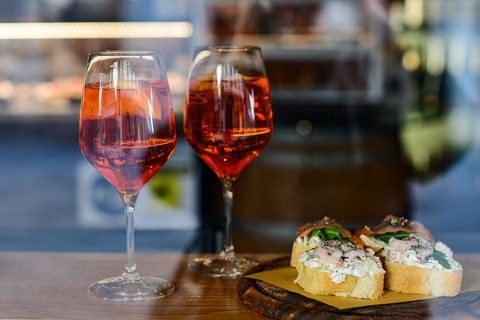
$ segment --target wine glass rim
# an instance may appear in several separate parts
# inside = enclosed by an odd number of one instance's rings
[[[90,55],[130,55],[134,56],[143,55],[148,55],[161,54],[161,52],[157,50],[95,50],[90,52]]]
[[[199,46],[194,49],[198,50],[202,50],[219,51],[245,51],[260,50],[262,49],[258,46],[250,45],[244,45],[226,44],[223,44],[219,45],[209,45]]]

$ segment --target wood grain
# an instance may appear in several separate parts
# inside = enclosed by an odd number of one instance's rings
[[[167,298],[148,302],[135,302],[131,303],[102,301],[88,296],[87,289],[91,283],[104,278],[120,275],[123,271],[126,255],[120,254],[76,253],[0,252],[0,319],[133,319],[137,320],[144,319],[269,319],[263,315],[245,306],[239,298],[236,289],[237,279],[219,279],[196,276],[188,271],[187,264],[199,255],[193,254],[137,254],[137,266],[140,274],[161,277],[172,281],[176,287],[175,293]],[[271,259],[279,255],[256,255],[260,258]]]
[[[480,318],[480,292],[476,291],[463,293],[453,298],[439,298],[419,301],[341,310],[272,285],[262,281],[242,277],[237,284],[237,290],[240,297],[245,304],[256,311],[274,318],[303,320],[318,319],[364,319],[368,318],[383,319],[465,319]],[[290,257],[281,257],[261,264],[249,270],[246,274],[250,274],[289,266]],[[473,263],[469,256],[466,260]],[[478,265],[479,261],[474,262]]]
[[[344,312],[322,305],[300,296],[292,297],[275,287],[244,278],[226,279],[217,279],[198,276],[190,273],[187,266],[198,254],[137,254],[137,264],[140,274],[162,277],[171,281],[176,285],[176,292],[167,298],[148,302],[123,303],[102,301],[88,296],[87,287],[96,280],[119,275],[124,270],[125,254],[76,253],[8,252],[0,252],[0,319],[149,319],[239,319],[243,320],[268,319],[265,315],[280,319],[311,319],[314,314],[332,319],[339,318],[354,319],[375,316],[379,318],[392,314],[388,308],[361,308]],[[450,300],[448,306],[441,298],[429,303],[421,302],[404,308],[400,306],[395,307],[401,314],[388,318],[431,318],[448,319],[475,318],[480,316],[480,302],[477,295],[462,295],[462,299]],[[266,261],[259,268],[278,267],[278,261],[285,261],[272,254],[254,255]],[[480,265],[480,254],[462,256],[461,262]],[[294,317],[287,318],[293,309],[302,311],[294,313]]]

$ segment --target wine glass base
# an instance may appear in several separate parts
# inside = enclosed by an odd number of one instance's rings
[[[102,280],[94,283],[89,287],[88,291],[90,295],[96,298],[111,301],[119,301],[123,302],[136,301],[145,301],[158,299],[166,297],[172,294],[175,290],[175,286],[170,281],[154,277],[142,277],[132,280],[119,277],[115,277]]]
[[[220,255],[206,256],[208,257],[197,258],[189,264],[189,270],[193,273],[204,276],[215,277],[236,277],[241,275],[251,267],[257,265],[261,260],[250,257],[237,256],[229,257],[218,254]]]

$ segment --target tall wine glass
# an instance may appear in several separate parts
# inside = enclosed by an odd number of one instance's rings
[[[89,287],[89,293],[96,298],[114,301],[142,301],[166,297],[174,292],[174,285],[169,281],[153,277],[141,277],[136,269],[134,247],[134,209],[137,198],[141,189],[167,161],[174,151],[176,144],[176,130],[170,92],[161,53],[153,51],[94,51],[89,54],[86,68],[84,88],[82,98],[80,116],[79,141],[80,150],[86,159],[96,168],[99,173],[117,189],[123,201],[126,215],[126,228],[127,260],[124,273],[119,277],[106,279],[96,282]]]
[[[253,259],[236,255],[234,250],[232,220],[232,200],[234,183],[240,174],[259,154],[269,141],[273,131],[272,114],[268,83],[265,72],[260,48],[248,46],[208,46],[195,49],[189,76],[189,85],[184,114],[184,131],[186,139],[201,159],[216,173],[222,184],[224,203],[224,211],[226,222],[225,238],[222,252],[216,255],[195,259],[189,266],[190,270],[195,273],[215,277],[237,277],[257,262]]]

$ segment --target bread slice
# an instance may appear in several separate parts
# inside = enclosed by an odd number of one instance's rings
[[[463,272],[460,264],[453,259],[453,251],[440,241],[436,242],[432,234],[420,222],[400,217],[396,217],[389,215],[378,225],[371,228],[367,226],[363,229],[356,231],[354,235],[359,237],[365,246],[374,250],[383,262],[385,271],[385,289],[403,293],[420,294],[438,296],[456,296],[460,290]],[[388,243],[371,236],[375,234],[380,235],[401,231],[411,234],[407,237],[397,238],[391,237]],[[439,256],[443,264],[434,262]],[[432,259],[432,254],[437,257]]]
[[[392,291],[404,293],[431,295],[439,297],[442,296],[454,296],[459,293],[461,285],[463,270],[459,269],[454,271],[422,268],[413,265],[399,264],[385,261],[384,266],[386,271],[385,280],[385,288]]]
[[[316,249],[310,252],[301,253],[298,258],[296,264],[298,275],[294,282],[298,284],[307,292],[316,295],[330,295],[368,299],[378,299],[383,293],[385,273],[378,257],[374,257],[372,251],[365,252],[363,249],[340,241],[322,241]],[[324,254],[320,253],[321,247],[325,249]],[[349,255],[353,252],[356,252],[355,256]]]
[[[309,246],[304,244],[300,244],[296,242],[293,243],[291,259],[290,263],[292,267],[296,267],[297,259],[298,259],[298,255],[309,250],[314,248],[314,246]]]
[[[329,273],[324,270],[313,268],[309,268],[305,266],[304,262],[298,262],[297,265],[298,276],[295,282],[301,286],[306,292],[316,295],[332,295],[344,297],[350,297],[368,299],[378,299],[383,294],[384,282],[384,273],[380,273],[372,275],[367,274],[363,277],[356,277],[352,275],[347,275],[345,281],[337,284],[331,280]]]
[[[459,262],[453,259],[453,251],[442,242],[434,242],[412,234],[407,237],[401,239],[391,238],[386,248],[386,257],[384,261],[384,267],[386,271],[385,288],[392,291],[438,296],[454,296],[459,293],[463,274],[463,270]]]

